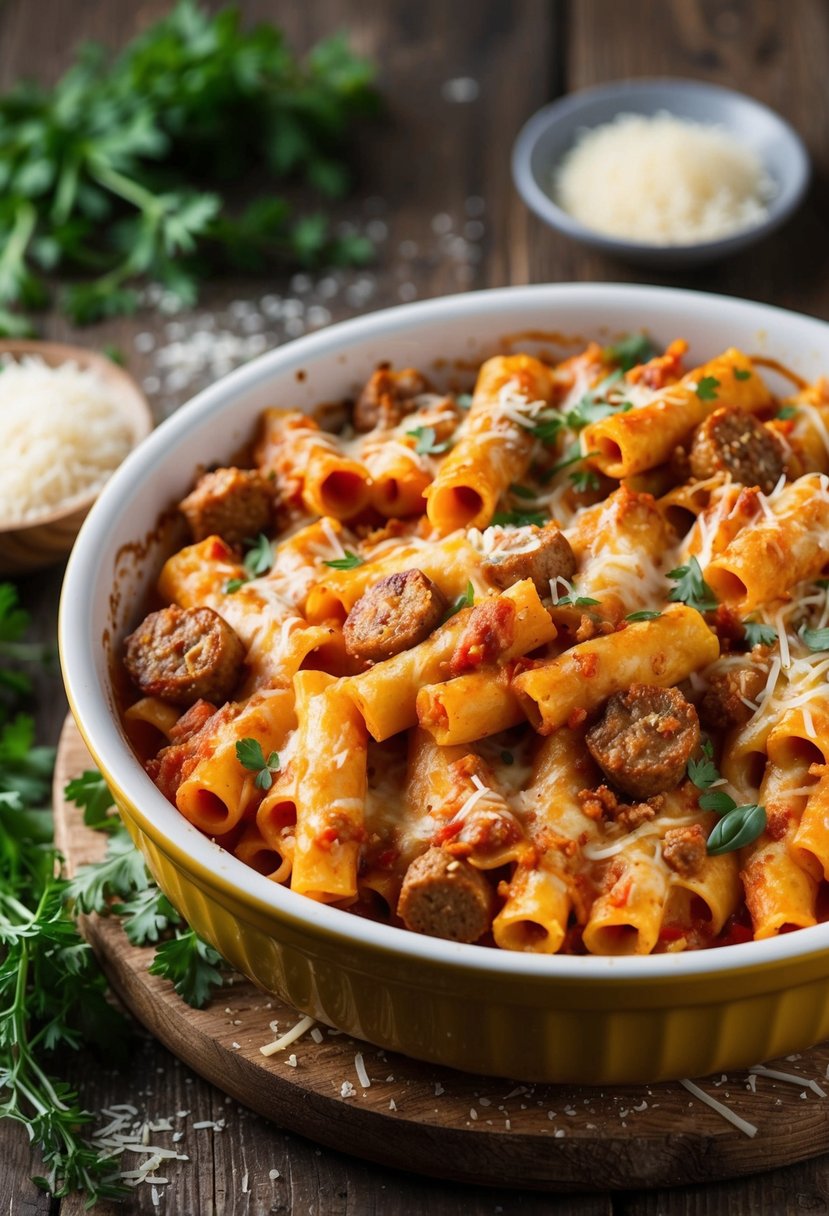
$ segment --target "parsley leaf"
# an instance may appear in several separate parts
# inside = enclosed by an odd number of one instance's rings
[[[99,829],[120,826],[120,820],[110,812],[114,805],[113,797],[103,777],[98,770],[86,770],[79,777],[69,781],[64,788],[64,796],[83,809],[85,825]]]
[[[583,607],[589,607],[599,605],[600,601],[591,597],[579,596],[574,592],[565,595],[554,601],[554,607],[564,606]]]
[[[262,532],[255,538],[249,538],[247,542],[250,547],[244,559],[243,565],[249,577],[253,578],[267,574],[271,569],[274,561],[272,546],[268,537]]]
[[[723,814],[731,811],[735,808],[736,804],[733,798],[724,791],[720,790],[710,790],[700,796],[698,802],[701,809],[710,811],[714,811],[719,814]]]
[[[348,550],[344,550],[345,554],[343,558],[327,561],[322,564],[333,569],[345,571],[353,569],[364,564],[364,559]]]
[[[782,420],[789,420],[797,415],[798,411],[793,405],[785,405],[776,413],[776,418]]]
[[[592,468],[586,468],[570,473],[568,476],[573,485],[574,489],[578,492],[584,493],[599,489],[601,483],[598,475]]]
[[[547,522],[547,517],[541,512],[522,511],[520,510],[496,512],[492,517],[491,526],[521,527],[531,525],[542,526]]]
[[[416,439],[415,452],[419,455],[427,455],[443,453],[448,449],[449,445],[448,441],[439,443],[436,442],[436,429],[432,426],[419,426],[406,432],[406,435]]]
[[[803,628],[799,631],[800,636],[807,647],[813,652],[820,651],[829,650],[829,627],[815,629]]]
[[[626,372],[633,367],[646,362],[656,355],[657,350],[652,341],[644,334],[632,334],[604,348],[603,355],[606,360],[618,364],[622,371]]]
[[[66,897],[73,902],[78,912],[106,914],[109,909],[109,901],[112,896],[126,897],[147,888],[148,879],[143,857],[134,846],[126,831],[113,834],[108,843],[106,855],[103,861],[81,867],[66,886]]]
[[[690,758],[687,767],[687,776],[698,789],[706,790],[721,778],[719,772],[713,761],[713,746],[710,739],[705,739],[702,744],[703,755],[701,759]]]
[[[647,610],[641,610],[627,615],[624,619],[630,622],[641,622],[653,620],[658,618],[662,615],[659,611]]]
[[[588,425],[602,420],[615,414],[629,412],[633,407],[631,402],[625,401],[614,403],[599,399],[593,394],[587,394],[582,400],[565,415],[568,426],[573,430],[579,431]],[[599,393],[602,386],[594,392]]]
[[[777,641],[778,637],[777,631],[771,626],[753,621],[743,621],[743,627],[746,641],[749,646],[762,645],[772,646]]]
[[[474,605],[474,588],[472,582],[469,580],[465,593],[458,596],[453,600],[446,612],[441,623],[444,623],[463,609]]]
[[[739,381],[745,381],[750,378],[752,374],[750,370],[738,368],[734,370],[734,377]]]
[[[565,418],[559,413],[553,412],[543,412],[536,417],[535,421],[526,428],[534,438],[545,444],[551,445],[556,442],[561,432],[566,426]]]
[[[671,590],[668,599],[673,602],[683,602],[701,612],[713,610],[718,607],[718,602],[712,590],[705,581],[697,557],[692,556],[687,564],[668,572],[667,577],[677,582],[677,586]]]
[[[247,580],[242,578],[234,578],[226,581],[223,586],[222,589],[225,594],[232,594],[239,590],[245,584]]]
[[[720,387],[720,383],[714,376],[704,376],[700,380],[696,387],[696,394],[701,401],[710,401],[718,399],[718,395],[716,389]]]
[[[729,853],[752,843],[762,834],[766,825],[766,812],[764,807],[756,804],[748,804],[741,806],[736,806],[725,814],[714,827],[708,839],[707,848],[708,854],[714,856]]]
[[[125,902],[112,905],[112,912],[121,918],[128,940],[134,945],[143,945],[158,942],[160,937],[169,927],[181,924],[181,917],[165,896],[152,882],[142,891],[138,891]]]
[[[509,487],[509,492],[516,497],[526,500],[535,500],[538,496],[535,490],[520,484],[511,484]]]
[[[176,936],[160,945],[149,968],[150,974],[166,978],[172,983],[177,994],[188,1004],[196,1008],[202,1008],[210,998],[213,988],[223,985],[224,979],[219,969],[223,960],[219,954],[190,928],[177,932]]]
[[[279,771],[281,766],[279,756],[276,751],[271,751],[266,760],[260,741],[250,737],[239,740],[236,744],[236,758],[242,766],[257,774],[254,783],[257,788],[264,790],[269,790],[273,782],[273,775]]]
[[[472,401],[472,395],[468,393],[462,393],[455,396],[455,401],[458,407],[463,410],[467,410],[471,407]]]

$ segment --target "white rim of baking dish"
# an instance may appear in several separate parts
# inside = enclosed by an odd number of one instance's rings
[[[589,982],[699,979],[719,973],[772,967],[829,950],[829,922],[770,939],[704,950],[641,956],[539,955],[450,942],[370,920],[316,902],[268,880],[203,836],[167,801],[147,775],[122,736],[97,675],[101,652],[101,636],[93,630],[90,606],[98,595],[110,593],[107,541],[113,520],[122,516],[144,486],[152,485],[153,467],[198,424],[222,410],[241,393],[366,338],[383,339],[436,321],[501,315],[507,333],[511,307],[534,305],[543,319],[547,309],[562,310],[594,301],[597,310],[629,305],[632,321],[640,308],[657,303],[665,326],[680,325],[699,310],[726,308],[762,333],[797,328],[829,355],[829,323],[767,305],[706,293],[646,286],[595,283],[511,287],[451,296],[400,306],[339,323],[270,351],[206,388],[161,425],[131,453],[108,482],[82,528],[69,562],[61,596],[59,634],[62,668],[70,704],[90,749],[101,761],[111,779],[155,830],[163,852],[165,841],[189,856],[188,870],[202,887],[223,886],[232,897],[280,920],[387,955],[493,976]]]

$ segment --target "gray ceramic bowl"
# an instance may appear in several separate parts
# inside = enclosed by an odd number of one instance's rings
[[[771,109],[740,93],[700,82],[664,78],[621,81],[577,92],[539,110],[523,127],[513,148],[512,168],[514,181],[525,202],[540,218],[575,240],[638,264],[660,267],[692,266],[723,258],[765,238],[788,218],[803,198],[811,174],[807,150],[797,133]],[[740,230],[727,238],[685,245],[653,245],[612,237],[584,226],[556,204],[551,196],[553,170],[583,131],[608,122],[621,113],[651,115],[664,110],[679,118],[720,126],[759,156],[777,191],[768,204],[769,215],[761,224]]]

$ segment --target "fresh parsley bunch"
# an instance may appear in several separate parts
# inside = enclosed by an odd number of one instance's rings
[[[19,335],[30,331],[27,313],[48,303],[47,275],[84,276],[63,291],[61,303],[74,322],[82,324],[136,309],[142,281],[158,282],[188,305],[197,299],[199,279],[226,266],[254,273],[278,261],[303,265],[367,261],[372,249],[364,238],[334,236],[325,213],[311,209],[295,219],[286,198],[267,187],[240,211],[229,207],[228,190],[255,171],[259,183],[298,182],[312,198],[337,199],[349,189],[348,141],[355,118],[376,108],[372,65],[352,53],[342,35],[319,43],[302,62],[291,53],[280,31],[269,24],[245,31],[233,7],[208,16],[194,0],[181,0],[172,12],[133,41],[113,62],[100,47],[85,46],[73,66],[51,90],[21,83],[0,99],[0,333]]]

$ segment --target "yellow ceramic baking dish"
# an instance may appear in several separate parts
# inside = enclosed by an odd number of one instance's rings
[[[515,288],[429,301],[346,322],[264,356],[199,395],[144,442],[113,477],[82,529],[67,571],[59,618],[61,659],[72,711],[88,746],[110,785],[124,820],[160,886],[190,923],[237,969],[312,1017],[381,1046],[460,1069],[524,1079],[604,1084],[678,1078],[744,1066],[801,1049],[829,1036],[829,924],[767,940],[708,951],[625,958],[526,955],[427,938],[323,906],[267,881],[193,829],[156,789],[130,750],[120,725],[111,673],[121,643],[174,540],[174,524],[158,520],[188,489],[197,466],[222,461],[248,438],[260,409],[277,402],[302,409],[352,394],[381,359],[451,377],[466,360],[478,361],[508,344],[562,356],[592,337],[604,341],[645,327],[658,341],[684,335],[702,360],[728,344],[776,358],[809,378],[829,370],[829,327],[814,319],[723,297],[654,288],[596,284]]]

